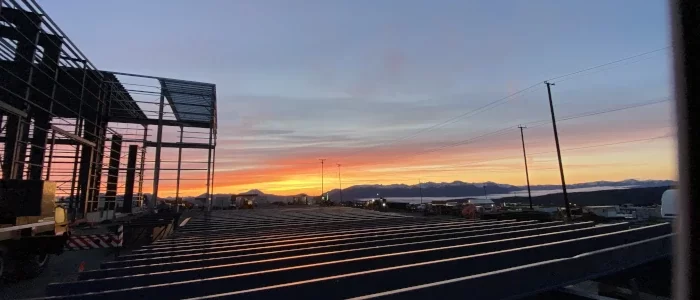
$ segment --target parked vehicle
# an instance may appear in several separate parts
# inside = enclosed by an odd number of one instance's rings
[[[0,180],[0,278],[9,278],[22,279],[36,277],[47,267],[51,255],[57,255],[62,253],[69,235],[67,214],[65,208],[54,205],[56,184],[52,182],[36,180]]]
[[[662,195],[661,202],[661,218],[674,218],[678,215],[677,208],[677,203],[678,195],[676,189],[670,189],[665,191]]]

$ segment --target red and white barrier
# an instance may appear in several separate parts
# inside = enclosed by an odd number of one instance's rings
[[[117,233],[113,234],[102,234],[80,235],[74,235],[70,236],[66,243],[65,250],[82,250],[106,248],[122,247],[123,243],[123,226],[120,225],[117,230]]]

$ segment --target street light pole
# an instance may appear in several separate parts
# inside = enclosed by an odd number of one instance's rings
[[[423,202],[422,185],[421,181],[419,178],[419,184],[420,200],[421,205]]]
[[[338,172],[339,188],[340,200],[341,204],[343,202],[342,191],[342,187],[341,174],[340,170],[341,164],[337,164],[338,168]]]
[[[321,177],[321,199],[323,199],[323,195],[324,189],[323,190],[324,178],[324,161],[327,159],[319,159],[321,163],[321,172],[322,170]]]

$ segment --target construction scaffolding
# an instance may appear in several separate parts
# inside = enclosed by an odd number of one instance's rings
[[[0,0],[0,141],[3,179],[44,180],[57,182],[57,202],[66,205],[74,218],[82,218],[98,212],[101,218],[110,212],[132,212],[132,207],[153,206],[159,198],[159,188],[165,180],[176,183],[167,196],[180,196],[181,181],[187,183],[187,192],[205,191],[210,206],[212,192],[216,139],[216,88],[214,84],[98,70],[33,0]],[[150,191],[152,201],[145,201]]]

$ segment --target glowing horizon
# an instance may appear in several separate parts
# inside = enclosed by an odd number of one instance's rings
[[[583,2],[515,1],[500,3],[465,1],[441,2],[405,1],[398,5],[392,2],[340,1],[310,1],[298,6],[281,1],[204,1],[198,3],[170,1],[166,9],[156,1],[123,0],[118,2],[79,0],[69,2],[41,1],[44,8],[98,68],[213,83],[217,84],[218,135],[213,193],[235,193],[255,189],[282,195],[305,193],[317,196],[321,191],[320,157],[326,160],[324,191],[338,188],[336,163],[340,163],[343,187],[359,184],[415,184],[420,181],[496,182],[517,185],[525,185],[519,125],[524,124],[532,184],[560,184],[546,90],[541,84],[509,98],[503,97],[543,81],[670,45],[668,7],[663,1],[619,1]],[[671,81],[671,53],[668,49],[554,80],[553,94],[567,183],[630,179],[675,179],[677,166]],[[204,171],[183,172],[180,195],[204,194]],[[159,197],[174,196],[175,184],[170,173],[159,184]],[[152,175],[147,171],[144,193],[151,193]],[[186,161],[200,154],[188,150],[183,156]],[[164,150],[164,160],[172,160],[175,152]],[[86,15],[84,11],[110,12]]]

